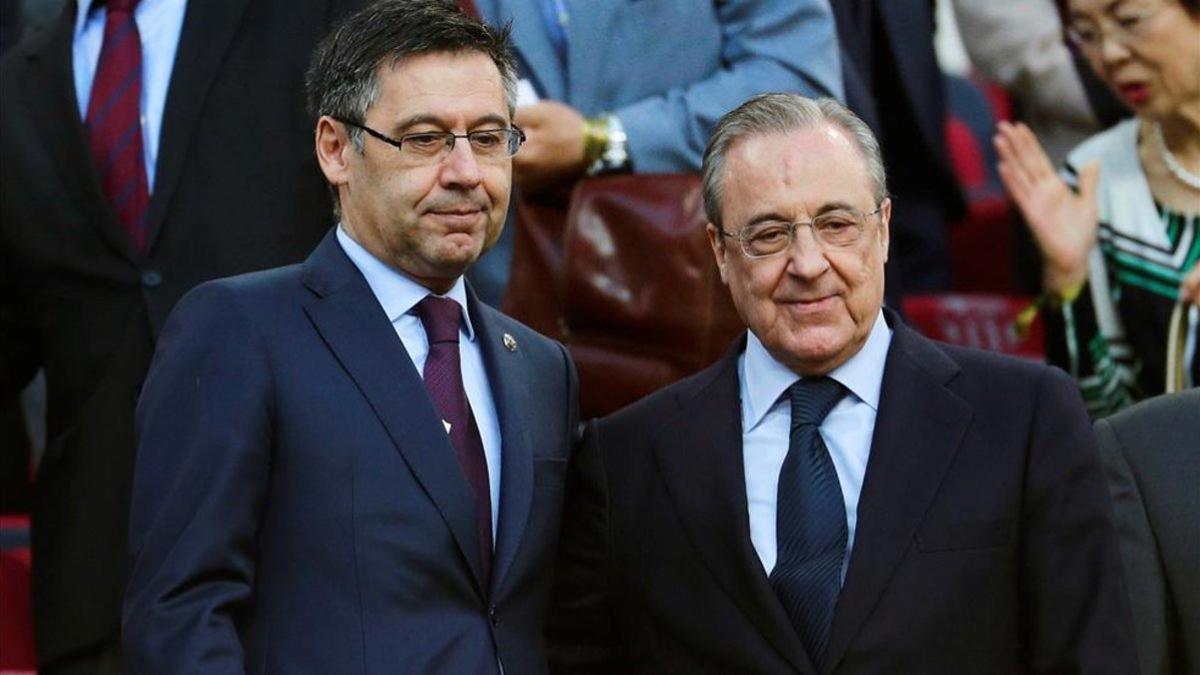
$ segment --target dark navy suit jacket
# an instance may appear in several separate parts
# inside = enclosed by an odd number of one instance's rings
[[[744,470],[736,345],[722,361],[590,426],[570,472],[558,611],[552,621],[554,659],[562,673],[633,673],[889,674],[898,673],[1136,673],[1137,665],[1112,513],[1088,419],[1075,383],[1062,371],[997,355],[930,342],[887,313],[894,332],[883,375],[880,403],[858,511],[858,527],[824,658],[809,656],[770,585],[750,538]]]
[[[135,474],[131,528],[132,565],[124,612],[124,644],[131,673],[495,673],[538,673],[546,669],[542,634],[551,564],[560,524],[564,469],[577,429],[574,367],[562,347],[470,297],[470,310],[502,426],[502,471],[497,539],[491,579],[481,578],[471,491],[418,373],[365,280],[330,234],[304,264],[205,283],[182,300],[165,327],[138,407],[139,452]]]

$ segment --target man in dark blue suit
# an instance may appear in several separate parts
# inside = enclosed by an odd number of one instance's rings
[[[436,0],[385,1],[348,18],[320,46],[308,78],[318,161],[337,198],[340,223],[303,264],[203,284],[183,299],[164,329],[138,409],[139,448],[131,520],[132,571],[125,602],[124,644],[128,667],[137,673],[345,672],[538,673],[547,668],[542,636],[550,567],[559,529],[564,468],[577,427],[575,375],[565,350],[478,301],[461,276],[500,234],[509,199],[512,158],[524,136],[512,123],[516,84],[507,38]]]
[[[555,659],[564,672],[725,673],[1132,673],[1137,667],[1111,511],[1088,419],[1077,390],[1068,375],[1045,366],[928,341],[881,307],[892,210],[878,144],[866,125],[839,103],[787,94],[755,96],[717,123],[703,161],[708,233],[717,264],[748,331],[718,363],[590,426],[573,461],[562,553],[560,614],[551,622]]]

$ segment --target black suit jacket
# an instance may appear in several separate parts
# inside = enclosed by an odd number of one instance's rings
[[[1136,670],[1129,617],[1109,504],[1086,413],[1072,380],[1060,371],[983,352],[932,343],[889,316],[894,332],[883,377],[881,401],[860,502],[856,539],[823,661],[813,664],[773,592],[750,540],[743,465],[737,361],[741,343],[716,365],[591,426],[571,472],[557,615],[552,621],[556,665],[564,672],[729,673],[978,673],[1057,672],[1130,673]]]
[[[313,47],[348,1],[227,0],[189,2],[164,110],[156,181],[148,210],[149,244],[145,252],[136,252],[104,196],[90,158],[72,83],[71,46],[75,6],[72,1],[53,27],[10,50],[0,67],[0,157],[0,392],[18,391],[38,367],[45,367],[48,384],[48,446],[39,471],[33,510],[34,602],[39,657],[42,662],[84,645],[116,636],[124,581],[129,492],[134,450],[133,408],[161,324],[182,294],[203,280],[302,260],[332,223],[329,198],[313,156],[312,123],[305,112],[302,81]]]
[[[1134,618],[1142,675],[1165,673],[1200,674],[1200,591],[1196,590],[1200,574],[1200,388],[1151,399],[1096,423],[1096,431],[1112,497]]]

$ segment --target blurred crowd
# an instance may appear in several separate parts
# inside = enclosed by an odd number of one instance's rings
[[[974,344],[1047,360],[1072,376],[1095,420],[1161,394],[1200,384],[1200,0],[758,0],[623,2],[612,0],[468,0],[458,3],[493,25],[511,24],[520,82],[515,121],[528,138],[513,159],[514,201],[504,233],[467,277],[481,299],[537,326],[538,299],[506,294],[522,263],[521,227],[536,210],[554,202],[568,212],[582,187],[607,178],[698,173],[712,127],[725,114],[756,93],[789,92],[841,100],[879,137],[893,205],[885,303],[929,335],[969,343],[960,327],[985,316],[1003,335]],[[135,445],[134,409],[160,330],[178,299],[203,281],[301,261],[339,220],[313,155],[313,123],[304,101],[304,75],[316,44],[336,20],[364,4],[361,0],[0,0],[0,449],[0,509],[9,514],[32,513],[33,597],[38,662],[43,673],[116,672]],[[622,303],[632,307],[690,280],[656,275],[653,284],[629,283]],[[606,380],[585,375],[581,387],[603,388]],[[695,308],[696,331],[709,308]],[[571,346],[569,329],[554,335]]]

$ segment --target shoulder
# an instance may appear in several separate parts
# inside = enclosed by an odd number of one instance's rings
[[[737,362],[736,353],[731,353],[707,368],[677,381],[650,394],[622,409],[597,421],[597,425],[608,434],[622,435],[631,433],[638,436],[645,436],[647,429],[670,428],[669,422],[698,399],[706,397],[738,400]],[[697,420],[702,425],[707,420]]]
[[[252,322],[251,317],[262,317],[274,314],[280,305],[299,305],[303,299],[301,277],[302,265],[292,265],[218,279],[200,284],[184,295],[172,311],[163,330],[164,339],[174,330],[204,330],[208,327],[226,325],[239,321]]]
[[[1070,173],[1076,173],[1085,166],[1098,160],[1105,169],[1126,167],[1131,162],[1137,166],[1137,154],[1136,149],[1139,121],[1136,117],[1123,121],[1106,130],[1091,136],[1068,154],[1066,161],[1066,170]]]
[[[1187,440],[1195,438],[1200,432],[1200,387],[1177,393],[1159,396],[1143,401],[1096,423],[1098,435],[1104,446],[1116,445],[1138,455],[1149,454],[1152,448],[1188,448]]]
[[[1062,370],[1041,362],[983,350],[933,341],[906,328],[899,344],[920,366],[936,378],[945,381],[949,389],[987,416],[1010,416],[1014,414],[1029,416],[1045,405],[1066,406],[1082,405],[1076,383]]]

